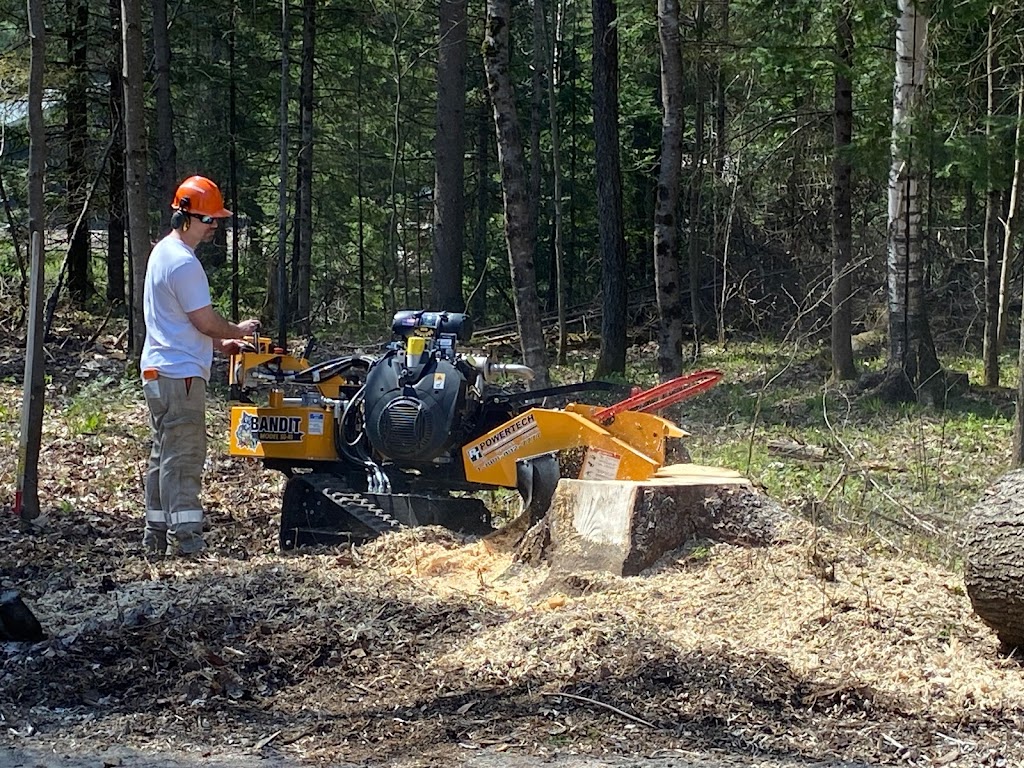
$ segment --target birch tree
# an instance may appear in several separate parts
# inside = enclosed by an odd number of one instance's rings
[[[1016,126],[1014,136],[1014,159],[1007,219],[1004,230],[999,291],[999,311],[998,342],[1001,349],[1004,345],[1008,334],[1009,304],[1012,297],[1010,290],[1014,261],[1014,245],[1020,226],[1020,202],[1022,163],[1024,156],[1022,145],[1022,127],[1024,127],[1024,68],[1018,72],[1016,119]]]
[[[890,399],[916,399],[925,394],[930,400],[941,396],[942,376],[930,332],[923,288],[924,266],[921,232],[921,214],[919,197],[920,173],[914,162],[913,120],[922,106],[927,68],[927,48],[928,16],[920,12],[912,0],[898,0],[899,15],[895,39],[896,64],[894,81],[891,156],[888,190],[887,245],[887,301],[889,317],[889,358],[881,394]]]
[[[989,14],[989,21],[986,50],[987,119],[985,130],[988,147],[986,167],[986,199],[983,243],[985,316],[983,342],[983,384],[987,387],[997,387],[999,382],[999,357],[1000,345],[998,341],[1000,261],[1002,241],[1001,224],[1002,202],[1003,196],[996,166],[999,160],[995,150],[995,121],[998,117],[998,81],[997,70],[999,66],[996,37],[997,27],[997,14],[994,8]]]

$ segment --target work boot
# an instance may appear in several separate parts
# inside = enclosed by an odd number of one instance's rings
[[[148,555],[164,555],[168,547],[166,532],[147,528],[143,537],[143,546],[144,552]]]
[[[186,535],[169,536],[166,551],[166,555],[189,558],[193,558],[202,554],[206,546],[202,536],[198,534],[191,533]]]

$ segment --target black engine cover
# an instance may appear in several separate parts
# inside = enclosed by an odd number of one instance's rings
[[[445,453],[455,441],[456,425],[465,403],[466,381],[462,373],[449,361],[432,359],[415,367],[411,373],[404,371],[404,355],[396,354],[381,359],[368,373],[364,393],[364,429],[371,444],[375,450],[398,464],[416,464],[429,462]]]

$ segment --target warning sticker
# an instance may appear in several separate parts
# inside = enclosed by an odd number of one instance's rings
[[[308,433],[311,435],[324,435],[324,414],[313,412],[309,414],[308,421]]]
[[[594,480],[611,480],[616,478],[621,460],[621,455],[599,449],[589,448],[584,460],[580,478]]]

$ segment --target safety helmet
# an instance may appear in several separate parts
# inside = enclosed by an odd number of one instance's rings
[[[222,193],[216,184],[206,177],[195,175],[182,181],[176,192],[171,206],[174,210],[189,214],[211,216],[217,218],[224,218],[233,216],[231,211],[225,208]]]

